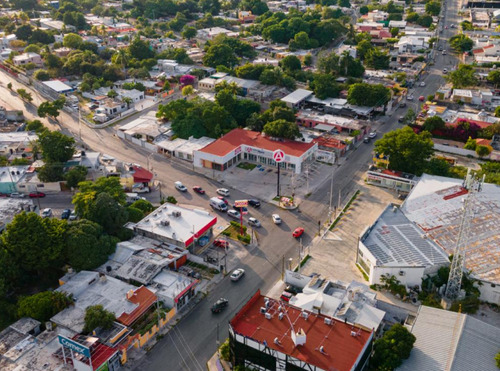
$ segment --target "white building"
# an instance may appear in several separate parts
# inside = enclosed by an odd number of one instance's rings
[[[405,53],[414,53],[420,50],[429,48],[429,37],[421,36],[422,37],[416,36],[402,36],[396,45],[400,54]]]
[[[222,34],[231,37],[238,37],[239,33],[220,27],[210,27],[212,28],[207,28],[198,30],[196,38],[203,41],[211,40],[215,38],[217,36]]]
[[[301,173],[303,164],[312,159],[317,149],[318,144],[287,140],[283,140],[277,141],[265,136],[261,133],[242,129],[235,129],[214,142],[199,150],[194,152],[194,166],[197,167],[211,169],[219,171],[224,171],[242,160],[272,166],[277,165],[273,158],[273,151],[280,149],[284,152],[285,156],[284,162],[281,163],[281,167],[292,170],[297,174]]]
[[[290,108],[297,109],[301,107],[303,105],[307,98],[311,97],[313,94],[313,92],[308,90],[302,89],[298,89],[283,98],[281,98],[281,101],[285,102],[288,107]]]
[[[395,276],[403,285],[412,286],[420,286],[423,276],[436,273],[439,268],[450,264],[447,254],[434,242],[402,213],[398,206],[390,204],[375,222],[362,233],[359,240],[356,262],[369,277],[370,284],[382,284],[381,276]]]
[[[14,65],[18,66],[22,66],[31,63],[35,64],[37,66],[41,67],[43,64],[42,58],[39,54],[31,52],[28,52],[14,57],[13,60]]]

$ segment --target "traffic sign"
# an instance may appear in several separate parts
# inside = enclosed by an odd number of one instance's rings
[[[273,151],[273,158],[275,162],[279,163],[283,162],[285,157],[285,153],[280,149]]]

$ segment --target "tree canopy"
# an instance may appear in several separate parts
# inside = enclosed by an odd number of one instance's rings
[[[380,338],[375,341],[374,346],[374,354],[371,360],[370,364],[374,366],[376,370],[393,370],[402,364],[403,360],[409,357],[415,341],[416,341],[416,337],[403,326],[401,324],[397,323]]]
[[[449,42],[453,49],[457,51],[462,52],[470,51],[472,48],[474,44],[472,40],[470,38],[463,34],[459,34],[452,36],[449,40]]]
[[[390,90],[381,84],[355,83],[350,86],[348,90],[348,95],[347,99],[350,104],[358,105],[361,106],[376,107],[384,105],[390,100],[391,96]]]
[[[426,163],[433,153],[433,145],[430,132],[424,131],[417,135],[409,126],[386,133],[383,137],[375,142],[375,150],[378,154],[382,154],[389,157],[389,169],[415,174],[420,176],[425,169]]]
[[[71,159],[73,155],[75,150],[74,146],[75,142],[74,138],[65,135],[58,131],[50,131],[46,130],[41,133],[39,137],[39,141],[42,153],[43,158],[46,162],[51,163],[64,163]]]
[[[478,78],[476,77],[476,73],[474,67],[470,65],[460,64],[457,69],[450,72],[446,77],[447,80],[453,84],[454,88],[461,88],[471,86],[476,86],[478,82]]]
[[[287,121],[283,119],[279,119],[274,121],[269,122],[264,125],[263,132],[267,135],[271,137],[290,139],[294,139],[300,136],[300,132],[296,123]]]
[[[73,303],[72,298],[63,293],[54,291],[43,291],[30,296],[20,297],[18,304],[18,317],[31,317],[43,323],[47,321],[56,314],[66,308]]]
[[[111,327],[116,318],[114,314],[104,309],[102,305],[95,305],[87,307],[85,311],[85,315],[84,319],[85,323],[83,330],[84,333],[90,333],[95,329],[99,327],[105,329],[107,329]]]
[[[423,130],[425,130],[431,132],[435,130],[441,130],[445,128],[446,124],[444,120],[441,117],[437,116],[427,117],[422,126]]]

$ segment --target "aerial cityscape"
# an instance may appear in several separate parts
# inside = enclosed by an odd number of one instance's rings
[[[407,371],[500,371],[500,2],[492,0],[279,0],[0,0],[0,371],[205,371]]]

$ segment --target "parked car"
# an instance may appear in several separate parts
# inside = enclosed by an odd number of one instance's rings
[[[373,139],[377,137],[377,133],[375,132],[370,132],[368,136],[369,136],[370,139]]]
[[[47,218],[51,217],[53,213],[52,214],[52,209],[48,208],[45,208],[42,212],[41,216],[43,217],[41,218]]]
[[[183,182],[177,181],[174,184],[176,189],[182,192],[186,192],[187,191],[187,187],[186,187],[181,183]]]
[[[4,193],[0,193],[0,197],[4,198],[10,196],[8,194]]]
[[[228,205],[228,201],[223,197],[221,196],[216,197],[221,200],[227,205]]]
[[[409,95],[405,98],[408,100],[413,100],[414,98],[414,96],[413,95]]]
[[[400,102],[399,105],[400,108],[402,108],[406,107],[406,103],[404,102]]]
[[[25,194],[16,192],[14,192],[10,194],[10,197],[13,198],[24,198],[25,196]]]
[[[259,220],[253,217],[250,217],[248,220],[249,225],[250,225],[257,228],[261,227],[261,224]]]
[[[402,117],[398,118],[398,123],[404,123],[404,119],[405,118]]]
[[[370,143],[370,138],[368,137],[364,137],[363,142],[366,143]]]
[[[229,216],[235,219],[239,219],[241,218],[241,214],[238,211],[234,210],[228,210],[227,213]]]
[[[235,282],[240,280],[243,276],[245,274],[245,270],[241,268],[238,268],[233,271],[230,277],[231,281]]]
[[[443,74],[447,74],[448,72],[447,68],[443,68]]]
[[[296,228],[292,234],[294,238],[297,238],[303,235],[304,231],[304,228],[300,227],[299,227],[297,228]]]
[[[247,215],[248,214],[248,210],[247,207],[239,207],[235,205],[233,205],[233,209],[236,210],[244,215]]]
[[[224,249],[229,247],[229,242],[223,239],[215,239],[213,243],[213,246],[218,247],[224,248]]]
[[[69,209],[64,209],[61,214],[61,219],[67,219],[65,220],[69,219],[70,216],[72,211]]]
[[[195,186],[193,187],[193,191],[195,191],[195,192],[203,195],[204,193],[205,195],[205,190],[204,190],[199,186]]]
[[[260,201],[256,199],[250,199],[249,201],[248,199],[248,204],[253,207],[255,208],[259,208],[261,205]]]
[[[224,188],[220,188],[215,192],[220,195],[225,197],[229,197],[230,195],[230,193],[228,189]]]
[[[274,224],[281,224],[282,222],[282,220],[278,214],[272,214],[272,219]]]
[[[424,81],[423,81],[422,82],[421,81],[419,85],[421,86],[419,87],[425,87],[426,85]]]
[[[42,192],[40,192],[36,191],[38,192],[33,192],[29,193],[29,197],[32,198],[41,198],[46,196],[46,194]]]
[[[71,212],[71,213],[69,217],[69,220],[72,221],[76,220],[78,216],[77,215],[76,211],[74,210],[72,211]]]
[[[420,96],[419,99],[419,101],[424,101],[425,99],[425,97],[424,96]]]
[[[286,302],[289,302],[290,300],[293,296],[294,295],[286,291],[285,291],[281,294],[280,299]]]
[[[143,187],[133,187],[132,190],[133,193],[148,193],[150,192],[150,188],[146,186],[141,186]]]
[[[224,308],[228,306],[228,300],[224,298],[220,298],[212,305],[211,309],[212,313],[220,313]]]

